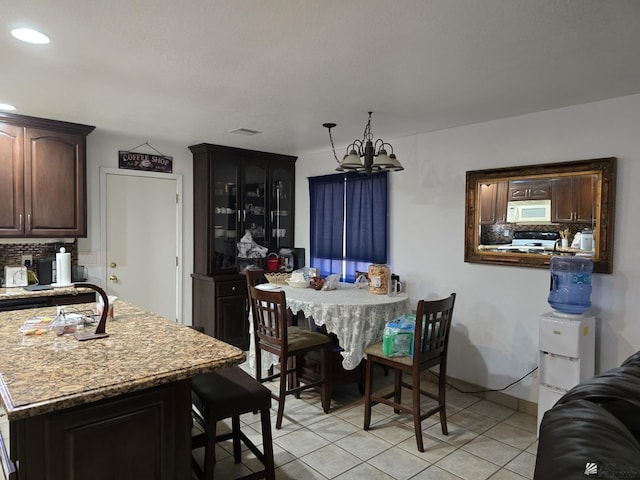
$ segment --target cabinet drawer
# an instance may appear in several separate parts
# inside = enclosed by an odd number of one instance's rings
[[[247,295],[247,289],[246,280],[243,279],[241,280],[222,282],[216,282],[216,297],[230,296],[239,295]]]

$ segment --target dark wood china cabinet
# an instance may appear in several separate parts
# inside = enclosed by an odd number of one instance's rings
[[[0,113],[0,203],[3,207],[0,211],[0,237],[87,237],[86,207],[86,136],[96,127],[4,113]]]
[[[256,244],[276,253],[282,248],[293,248],[294,222],[294,182],[296,157],[209,144],[189,146],[193,156],[194,205],[193,325],[204,327],[206,333],[245,350],[249,348],[249,337],[246,280],[240,272],[248,260],[238,259],[238,243],[247,239],[248,234]]]

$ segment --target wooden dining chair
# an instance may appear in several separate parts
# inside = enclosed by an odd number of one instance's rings
[[[256,286],[262,284],[269,283],[264,270],[259,268],[253,268],[251,269],[246,269],[245,272],[248,290],[250,286]],[[289,325],[297,325],[299,315],[303,312],[298,312],[298,314],[294,314],[290,309],[288,309]]]
[[[324,412],[328,413],[330,408],[331,394],[330,354],[331,350],[330,338],[326,335],[308,330],[297,326],[289,325],[285,293],[281,291],[266,291],[250,286],[249,291],[253,320],[253,329],[255,349],[256,377],[261,383],[279,378],[279,386],[278,393],[272,393],[272,397],[279,402],[276,423],[276,430],[281,428],[286,395],[292,394],[297,395],[302,391],[318,387],[321,391],[321,402]],[[314,350],[321,351],[321,367],[320,378],[316,381],[300,384],[297,380],[293,380],[297,366],[296,357]],[[280,365],[279,372],[262,377],[261,358],[261,351],[266,351],[278,356]]]
[[[247,286],[255,286],[261,284],[267,283],[269,282],[265,275],[265,271],[263,269],[255,268],[248,268],[244,271],[246,278],[247,282]]]
[[[247,285],[247,289],[248,293],[251,286],[256,286],[262,284],[269,283],[264,270],[260,268],[248,268],[245,270],[245,274]],[[294,325],[297,324],[297,318],[295,318],[293,314],[289,308],[287,311],[290,325]],[[270,365],[267,370],[269,376],[273,374],[274,370],[273,365]],[[249,298],[249,311],[251,308],[251,303]]]
[[[449,297],[435,301],[419,300],[417,307],[416,320],[413,344],[413,356],[395,357],[386,356],[383,352],[382,343],[373,344],[365,350],[367,360],[365,386],[365,407],[364,430],[370,430],[371,407],[379,403],[393,407],[395,413],[405,412],[412,414],[418,451],[424,452],[421,423],[426,418],[438,412],[440,413],[440,422],[443,435],[448,435],[446,419],[446,372],[448,345],[452,316],[456,296],[453,292]],[[395,374],[393,390],[387,393],[373,392],[373,367],[376,364],[389,367]],[[434,366],[439,366],[438,377],[438,394],[436,395],[421,389],[421,376],[423,371]],[[438,402],[436,406],[421,413],[421,395],[423,395]],[[412,390],[411,406],[402,404],[402,387]],[[403,374],[410,376],[410,382],[404,381]]]

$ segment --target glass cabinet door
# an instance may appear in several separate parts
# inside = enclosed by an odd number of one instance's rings
[[[220,162],[215,164],[213,168],[214,182],[214,191],[211,197],[213,202],[212,210],[214,231],[210,238],[212,244],[210,249],[215,270],[235,269],[236,263],[236,242],[238,226],[240,215],[238,208],[238,187],[237,183],[238,165],[232,162]]]
[[[293,191],[293,175],[290,167],[274,165],[271,170],[270,201],[270,211],[271,241],[269,246],[274,251],[278,252],[280,248],[293,248]]]
[[[246,162],[244,168],[244,173],[242,195],[242,202],[241,229],[239,233],[239,239],[248,238],[247,233],[251,235],[253,241],[259,245],[264,246],[268,246],[267,237],[267,220],[266,187],[266,179],[267,171],[264,163],[259,165]]]

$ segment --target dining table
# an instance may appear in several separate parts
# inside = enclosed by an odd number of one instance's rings
[[[265,284],[261,288],[283,290],[285,294],[287,307],[295,314],[300,311],[310,324],[308,328],[324,327],[328,333],[334,333],[338,340],[342,357],[342,365],[345,370],[356,369],[365,356],[364,351],[369,345],[381,341],[384,328],[387,322],[411,311],[408,294],[403,292],[392,295],[370,293],[367,288],[357,288],[355,284],[339,282],[335,290],[316,290],[309,287],[303,288],[284,285]],[[263,351],[262,360],[262,368],[267,368],[278,361],[276,357]],[[253,334],[251,333],[251,346],[249,354],[250,365],[254,362]],[[249,331],[253,332],[252,325]]]

